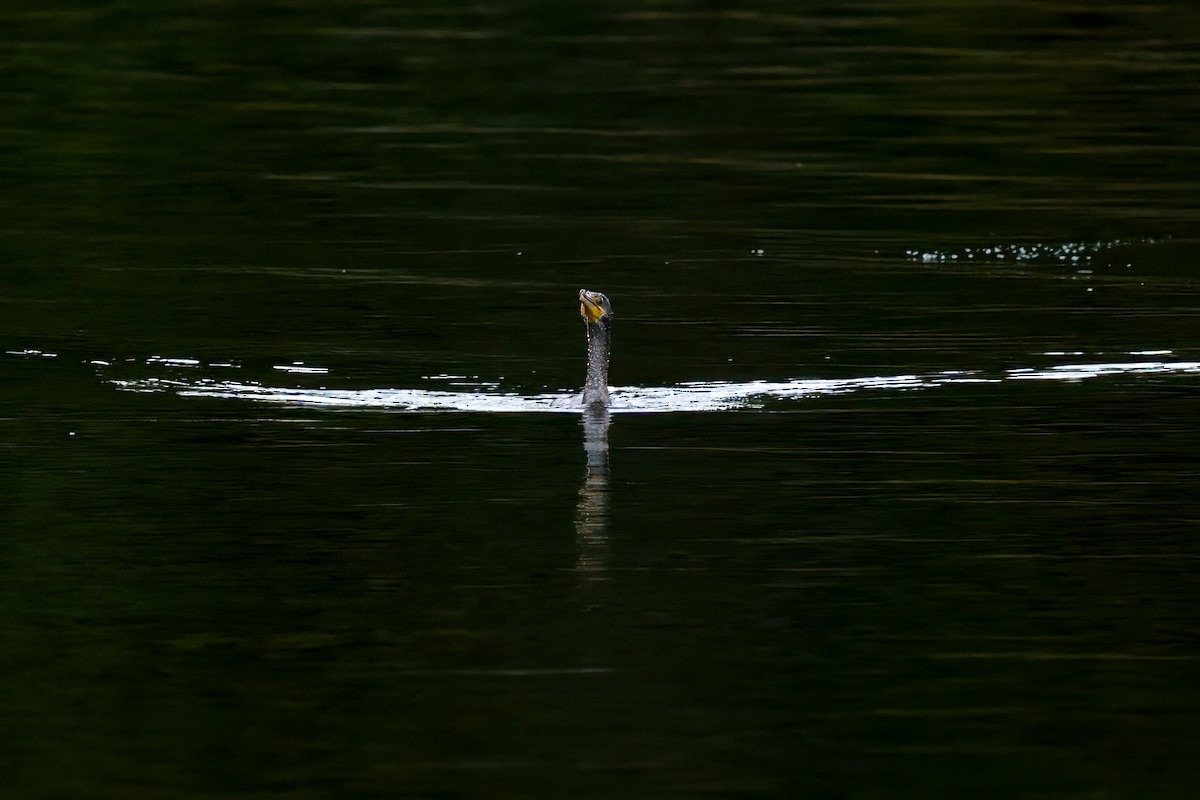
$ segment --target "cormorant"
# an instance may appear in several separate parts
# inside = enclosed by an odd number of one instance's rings
[[[579,293],[580,311],[585,323],[588,344],[586,377],[582,397],[582,406],[587,407],[607,407],[610,402],[607,381],[612,308],[609,299],[602,293],[581,289]]]

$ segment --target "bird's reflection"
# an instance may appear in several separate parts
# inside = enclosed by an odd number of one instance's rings
[[[593,406],[584,411],[582,418],[584,433],[584,446],[587,465],[584,480],[580,488],[576,515],[577,571],[582,579],[601,580],[606,578],[608,555],[607,521],[608,513],[608,465],[609,449],[607,436],[610,423],[610,415],[607,407]]]

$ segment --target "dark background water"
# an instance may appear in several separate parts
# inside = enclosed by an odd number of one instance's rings
[[[1153,348],[1197,358],[1200,17],[1188,4],[652,2],[342,3],[130,2],[0,11],[0,394],[0,764],[10,797],[1184,797],[1196,790],[1200,730],[1196,375],[1126,374],[1080,382],[1017,382],[818,397],[728,413],[621,416],[612,422],[608,476],[589,476],[577,417],[339,411],[117,391],[107,378],[226,376],[280,386],[445,388],[444,374],[527,393],[580,384],[583,337],[573,298],[580,286],[607,291],[616,306],[614,382],[652,387],[684,381],[846,377],[1136,360]],[[330,370],[316,377],[273,370],[298,360]],[[146,360],[198,358],[193,370]]]

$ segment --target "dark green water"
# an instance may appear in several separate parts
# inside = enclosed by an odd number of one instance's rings
[[[1198,403],[1200,301],[1200,15],[1184,4],[948,3],[503,2],[488,4],[130,2],[0,11],[0,581],[0,759],[6,798],[663,798],[667,797],[940,798],[1181,798],[1200,790]],[[121,391],[113,380],[235,381],[285,389],[408,389],[538,393],[579,386],[584,339],[574,296],[581,286],[607,291],[615,306],[613,383],[656,388],[691,381],[843,380],[968,370],[988,381],[778,398],[723,412],[614,415],[604,449],[576,415],[417,412]],[[1058,365],[1151,363],[1081,380],[1051,379]],[[277,369],[297,361],[328,371],[305,375]]]

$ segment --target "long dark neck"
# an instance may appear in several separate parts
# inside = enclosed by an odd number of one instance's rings
[[[608,406],[609,396],[607,383],[609,352],[609,325],[607,319],[594,323],[586,324],[588,344],[586,377],[583,394],[583,404]]]

